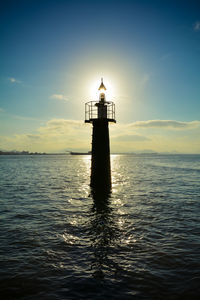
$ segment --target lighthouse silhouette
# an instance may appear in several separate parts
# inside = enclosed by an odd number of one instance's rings
[[[109,122],[113,122],[116,123],[115,116],[115,104],[110,101],[106,101],[106,88],[103,82],[103,77],[101,83],[98,90],[99,92],[99,101],[92,101],[85,103],[85,123],[92,123],[93,127],[92,138],[92,148],[91,171],[91,179],[90,184],[93,190],[98,191],[109,191],[111,188],[111,177],[110,154],[109,127]]]

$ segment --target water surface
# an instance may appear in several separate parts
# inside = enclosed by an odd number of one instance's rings
[[[163,299],[197,299],[200,293],[200,217],[200,155],[112,155],[112,166],[113,187],[111,195],[92,195],[89,187],[90,167],[90,156],[51,155],[41,156],[1,156],[0,158],[1,198],[0,203],[1,211],[0,234],[0,288],[3,299],[19,299],[23,300],[46,299]]]

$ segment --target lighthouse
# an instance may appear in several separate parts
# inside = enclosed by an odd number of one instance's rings
[[[103,82],[103,77],[101,83],[98,90],[99,92],[99,101],[92,101],[85,103],[85,123],[91,123],[93,127],[92,136],[92,147],[91,170],[91,179],[90,184],[93,190],[102,191],[110,190],[111,186],[111,177],[110,154],[109,127],[109,122],[113,122],[116,123],[115,116],[115,104],[110,101],[106,101],[106,88]]]

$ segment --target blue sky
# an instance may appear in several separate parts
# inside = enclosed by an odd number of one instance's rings
[[[109,95],[116,104],[117,118],[117,126],[111,126],[112,151],[140,151],[145,150],[194,153],[200,153],[199,123],[200,117],[200,1],[145,1],[141,0],[131,1],[73,1],[55,0],[31,1],[12,0],[1,3],[0,58],[0,137],[0,148],[36,151],[64,151],[68,149],[88,149],[90,142],[91,128],[83,124],[84,116],[84,103],[92,100],[91,87],[98,86],[101,76],[113,92]]]

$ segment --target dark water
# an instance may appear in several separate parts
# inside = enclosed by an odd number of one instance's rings
[[[197,299],[200,292],[200,155],[148,156],[118,155],[112,157],[113,190],[110,197],[92,196],[89,188],[90,156],[59,156],[0,156],[1,199],[0,204],[1,215],[0,226],[0,291],[1,299],[42,299],[158,299]]]

